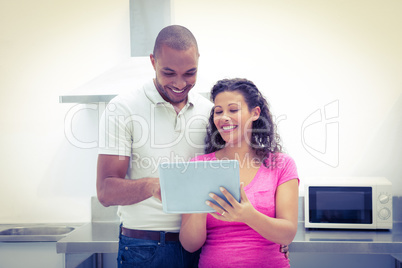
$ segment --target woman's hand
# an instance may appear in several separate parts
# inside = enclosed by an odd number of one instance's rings
[[[220,206],[217,205],[210,201],[206,201],[206,204],[215,210],[218,213],[210,213],[213,217],[219,220],[233,222],[241,222],[246,223],[247,221],[256,211],[248,199],[245,193],[244,188],[244,183],[241,183],[240,188],[240,194],[241,198],[240,203],[224,188],[220,186],[220,190],[230,203],[226,202],[216,194],[210,193],[210,197],[216,201]]]
[[[215,194],[211,193],[210,196],[222,207],[220,207],[212,202],[206,200],[206,204],[213,208],[218,213],[210,213],[213,217],[219,220],[226,221],[242,222],[246,222],[248,217],[252,215],[254,211],[256,211],[252,205],[249,201],[245,193],[244,189],[244,185],[242,182],[240,187],[241,195],[241,202],[239,203],[227,190],[222,187],[220,189],[229,202],[230,204],[226,202],[221,198]],[[280,252],[284,253],[285,257],[289,260],[289,250],[288,245],[280,245]]]
[[[226,202],[214,193],[210,195],[219,205],[219,206],[211,202],[207,201],[206,204],[213,208],[217,213],[210,213],[215,218],[224,221],[234,221],[246,224],[266,239],[278,244],[287,245],[292,242],[297,230],[298,204],[298,179],[292,179],[278,186],[276,192],[276,218],[270,217],[256,210],[249,201],[244,190],[244,184],[242,184],[240,188],[241,196],[240,204],[226,189],[220,189],[229,202]]]

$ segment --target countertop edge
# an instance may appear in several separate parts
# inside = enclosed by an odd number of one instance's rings
[[[299,222],[299,228],[295,238],[289,247],[291,252],[304,252],[327,253],[350,254],[400,254],[402,251],[402,234],[401,236],[402,222],[394,225],[396,228],[389,232],[368,231],[317,231],[305,230],[303,222]],[[119,222],[91,222],[84,225],[66,237],[60,240],[56,243],[57,253],[71,254],[88,253],[118,253],[118,238]],[[342,234],[348,239],[336,238],[338,234]]]

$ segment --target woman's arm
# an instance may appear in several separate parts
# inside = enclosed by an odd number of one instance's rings
[[[226,211],[209,201],[209,205],[222,215],[215,213],[211,213],[211,215],[220,220],[242,222],[248,225],[266,239],[279,244],[290,244],[297,232],[298,208],[298,179],[293,179],[278,186],[276,193],[276,218],[272,218],[265,215],[256,210],[249,201],[245,193],[243,183],[241,186],[241,201],[239,204],[225,188],[222,192],[231,204],[227,203],[216,195],[210,196],[219,203]]]
[[[293,179],[278,186],[276,193],[276,218],[271,218],[255,210],[255,217],[249,217],[245,223],[255,230],[265,238],[275,243],[288,245],[292,242],[297,231],[298,209],[298,179]]]
[[[194,252],[201,248],[205,242],[206,238],[206,222],[207,214],[203,213],[203,214],[182,214],[182,220],[179,237],[183,248],[190,252]]]

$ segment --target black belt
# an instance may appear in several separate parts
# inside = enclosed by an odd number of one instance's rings
[[[159,231],[151,231],[139,230],[129,229],[122,226],[121,229],[121,234],[128,237],[132,238],[141,239],[147,240],[160,241],[164,233],[165,241],[179,241],[179,233],[175,233]]]

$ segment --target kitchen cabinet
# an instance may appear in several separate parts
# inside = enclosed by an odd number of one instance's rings
[[[64,268],[64,256],[61,254],[57,254],[56,249],[56,242],[0,242],[0,267],[13,268],[24,268],[28,267],[33,268],[42,268],[46,267],[59,268]]]

